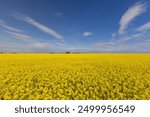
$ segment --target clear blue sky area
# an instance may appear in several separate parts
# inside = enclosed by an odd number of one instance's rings
[[[9,52],[13,51],[20,52],[42,52],[57,51],[61,52],[65,51],[82,52],[150,52],[150,0],[85,0],[0,0],[0,51],[4,51]]]

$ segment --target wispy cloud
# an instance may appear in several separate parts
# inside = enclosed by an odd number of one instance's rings
[[[9,35],[7,36],[9,36],[15,39],[23,41],[32,42],[37,40],[34,39],[32,39],[34,38],[26,34],[21,30],[17,28],[15,28],[11,26],[8,25],[6,21],[2,20],[0,20],[0,28],[1,26],[4,30],[3,31]]]
[[[92,36],[94,34],[91,32],[84,32],[83,35],[85,37]]]
[[[132,34],[121,37],[121,41],[127,41],[131,40],[136,39],[136,40],[142,38],[143,34],[141,33],[134,33],[136,34]]]
[[[150,52],[150,46],[149,48],[150,42],[150,40],[148,39],[144,41],[139,41],[132,43],[128,43],[116,42],[118,41],[114,42],[108,42],[110,41],[106,42],[100,42],[94,43],[89,47],[91,51],[92,50],[98,52]]]
[[[145,12],[147,8],[147,6],[146,2],[137,2],[132,6],[123,14],[119,23],[120,27],[119,26],[118,32],[112,34],[112,36],[110,40],[105,42],[98,42],[94,44],[93,45],[93,49],[105,51],[116,52],[118,51],[119,52],[137,51],[141,51],[144,47],[150,44],[150,43],[146,43],[145,40],[149,37],[148,33],[142,31],[144,31],[150,29],[150,23],[147,23],[136,29],[135,28],[129,31],[127,31],[128,28],[130,23],[138,16]],[[150,51],[150,48],[145,48],[144,52],[145,51]]]
[[[24,44],[12,42],[8,42],[4,41],[6,42],[0,43],[0,51],[9,52],[62,52],[64,51],[65,53],[65,48],[62,46],[58,46],[57,43],[53,42],[44,42],[40,41],[28,43],[22,43]]]
[[[19,52],[45,52],[54,51],[58,50],[59,51],[63,50],[62,45],[63,47],[63,41],[56,40],[50,41],[42,39],[40,39],[36,38],[31,35],[26,34],[24,31],[17,28],[15,28],[11,26],[9,26],[7,22],[3,20],[0,19],[0,27],[2,27],[4,33],[5,33],[8,35],[4,38],[0,38],[0,51]],[[6,39],[7,38],[9,39]]]
[[[0,27],[1,27],[7,30],[15,32],[23,32],[19,29],[15,28],[8,25],[7,25],[5,21],[0,19]]]
[[[147,7],[146,3],[143,3],[139,2],[137,3],[131,7],[125,12],[121,18],[120,22],[119,25],[120,23],[119,33],[120,35],[123,34],[128,27],[128,26],[130,23],[132,21],[138,16],[146,11],[146,7]]]
[[[45,42],[40,42],[42,43],[38,42],[35,42],[37,43],[32,43],[27,46],[30,48],[32,48],[32,50],[36,50],[37,48],[38,52],[40,50],[44,51],[42,50],[49,51],[50,51],[53,46],[52,45],[52,44]]]
[[[114,41],[116,37],[116,33],[112,33],[112,35],[110,41]]]
[[[38,22],[32,18],[28,16],[17,13],[19,12],[15,12],[11,14],[13,15],[11,16],[13,16],[18,19],[23,21],[31,25],[44,32],[45,33],[46,33],[56,38],[57,39],[63,39],[63,36],[61,35],[53,29],[49,28],[46,26]]]
[[[24,41],[31,42],[35,41],[35,39],[32,39],[34,38],[26,34],[16,32],[8,31],[4,31],[12,37],[16,39]]]
[[[51,50],[51,46],[53,46],[49,43],[41,43],[43,42],[39,43],[28,43],[22,44],[18,43],[20,44],[14,43],[10,43],[6,42],[2,44],[0,42],[0,51],[9,52],[50,52]]]
[[[106,41],[108,42],[98,42],[94,43],[89,47],[96,51],[101,51],[101,52],[105,51],[106,52],[111,51],[115,51],[113,50],[117,51],[119,47],[118,47],[116,42]]]
[[[146,23],[138,28],[137,31],[143,32],[144,31],[150,30],[150,22]]]

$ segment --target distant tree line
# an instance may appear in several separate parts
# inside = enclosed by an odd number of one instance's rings
[[[0,52],[0,54],[4,54],[8,53],[12,54],[16,54],[18,52]]]
[[[63,54],[81,54],[81,52],[71,52],[68,51],[64,52],[48,52],[46,53],[53,54],[60,54],[58,53]],[[0,52],[0,54],[17,54],[19,52]],[[37,52],[37,54],[38,54],[38,53]]]

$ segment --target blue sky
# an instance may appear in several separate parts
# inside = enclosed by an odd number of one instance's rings
[[[150,52],[150,1],[148,0],[83,0],[12,0],[0,0],[0,51],[32,52],[66,51],[85,52],[127,52],[131,51],[142,52]]]

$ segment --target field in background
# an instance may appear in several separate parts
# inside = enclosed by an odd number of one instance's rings
[[[95,99],[99,100],[104,99],[146,99],[150,100],[150,54],[0,54],[0,99],[18,99],[22,100],[35,99],[41,100],[48,99],[84,99]]]

